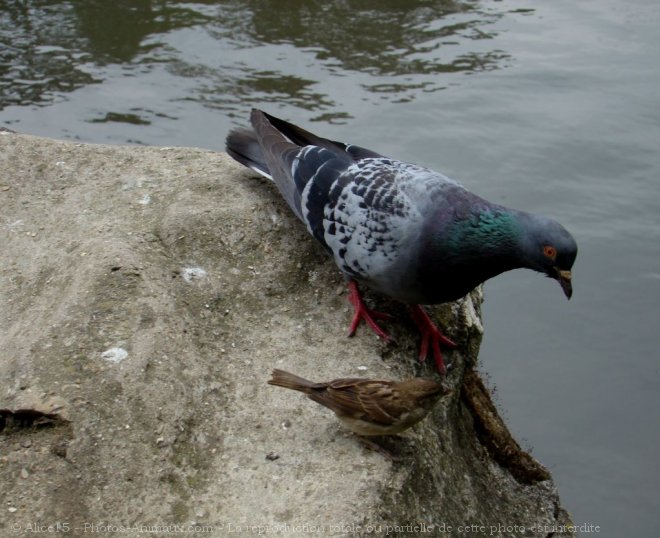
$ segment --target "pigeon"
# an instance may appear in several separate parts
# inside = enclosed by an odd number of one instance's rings
[[[355,433],[362,436],[394,435],[404,431],[420,421],[425,417],[441,397],[448,395],[451,391],[433,379],[417,377],[398,382],[394,381],[359,378],[342,378],[327,382],[316,383],[280,369],[274,369],[269,384],[303,392],[312,400],[328,408],[334,412],[342,424]]]
[[[442,333],[422,306],[457,301],[485,281],[506,271],[521,268],[529,268],[558,281],[567,299],[572,295],[572,269],[577,253],[577,242],[564,227],[552,219],[492,203],[471,192],[453,179],[427,168],[389,158],[363,147],[325,139],[257,109],[253,109],[250,116],[252,128],[237,128],[228,133],[225,150],[238,162],[273,181],[293,212],[328,252],[348,281],[348,299],[355,309],[348,335],[353,335],[362,320],[383,340],[390,341],[392,337],[377,323],[391,316],[368,308],[363,299],[360,284],[408,305],[413,320],[421,332],[419,358],[422,362],[432,353],[439,373],[447,372],[440,347],[455,347],[454,343]]]

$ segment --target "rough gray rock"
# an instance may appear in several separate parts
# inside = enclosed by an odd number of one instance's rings
[[[396,460],[366,449],[325,410],[297,394],[266,385],[270,370],[277,366],[320,381],[345,376],[400,378],[412,375],[433,375],[433,365],[416,364],[416,335],[401,306],[382,303],[400,319],[388,326],[399,343],[387,347],[363,327],[352,340],[344,336],[351,315],[340,273],[290,213],[269,182],[253,178],[224,154],[181,148],[109,147],[62,142],[2,132],[0,136],[0,385],[0,534],[34,532],[36,525],[65,525],[74,535],[129,526],[200,526],[200,535],[223,536],[239,530],[246,534],[285,531],[289,534],[370,535],[523,536],[569,536],[560,526],[570,524],[547,471],[521,450],[508,434],[473,368],[481,339],[480,294],[433,311],[460,347],[446,356],[453,365],[447,381],[455,390],[428,419],[399,438],[383,441]],[[533,533],[532,524],[549,526]],[[367,296],[378,305],[382,298]]]

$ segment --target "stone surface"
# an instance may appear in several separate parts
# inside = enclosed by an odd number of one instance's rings
[[[33,533],[36,525],[67,525],[70,534],[113,531],[113,527],[199,526],[200,536],[225,536],[238,530],[245,534],[286,531],[290,534],[372,535],[515,536],[569,536],[553,526],[569,524],[547,471],[518,448],[507,432],[473,368],[481,339],[480,294],[432,311],[460,347],[446,356],[452,367],[446,381],[455,389],[427,420],[402,436],[382,442],[396,458],[394,462],[367,448],[342,429],[331,413],[300,395],[265,384],[273,367],[280,367],[319,381],[348,376],[394,378],[434,374],[433,366],[416,363],[416,335],[403,307],[371,295],[366,298],[396,316],[388,326],[398,343],[388,347],[362,327],[354,338],[345,337],[351,314],[337,268],[289,212],[270,183],[253,177],[223,154],[184,148],[109,147],[62,142],[2,132],[0,136],[0,413],[0,535]],[[535,533],[531,526],[549,525]]]

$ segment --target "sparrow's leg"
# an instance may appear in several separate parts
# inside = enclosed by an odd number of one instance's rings
[[[364,320],[375,333],[386,342],[390,342],[392,340],[391,336],[382,329],[375,320],[379,319],[384,320],[392,318],[389,314],[375,311],[368,308],[363,301],[357,282],[351,278],[348,284],[349,292],[348,299],[354,308],[354,315],[349,330],[349,336],[353,336],[361,321]]]
[[[356,434],[354,434],[357,439],[368,449],[380,454],[389,461],[395,461],[396,459],[394,455],[386,448],[380,445],[374,441],[366,437]]]
[[[410,306],[411,317],[418,327],[421,333],[421,343],[419,357],[419,361],[425,361],[428,355],[429,347],[431,348],[436,364],[438,371],[442,374],[446,373],[446,369],[440,349],[441,344],[446,347],[452,348],[457,347],[455,343],[443,335],[441,331],[431,319],[421,305]]]

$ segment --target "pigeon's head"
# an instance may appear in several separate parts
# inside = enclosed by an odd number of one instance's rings
[[[533,216],[529,225],[528,233],[523,244],[524,251],[528,267],[544,274],[549,277],[558,281],[567,298],[570,299],[572,294],[571,270],[577,255],[577,245],[575,240],[569,232],[557,222],[546,217]]]

